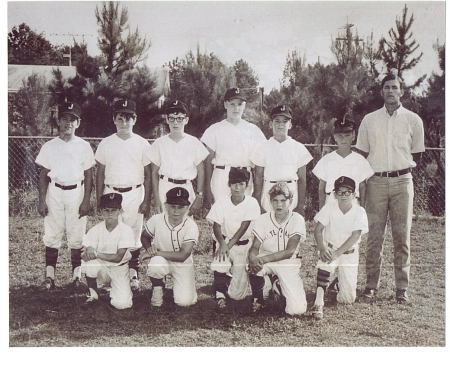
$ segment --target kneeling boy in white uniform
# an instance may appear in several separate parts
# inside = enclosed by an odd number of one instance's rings
[[[145,224],[141,239],[143,247],[140,258],[141,262],[150,258],[148,265],[147,274],[150,278],[153,287],[151,305],[157,307],[162,306],[163,302],[164,277],[170,274],[173,281],[173,293],[175,303],[180,306],[189,306],[197,303],[197,295],[195,285],[194,263],[192,253],[194,246],[198,240],[199,232],[196,222],[187,216],[189,205],[189,193],[185,188],[177,187],[169,190],[166,194],[166,212],[152,216]]]
[[[213,223],[213,229],[215,240],[214,244],[215,248],[214,257],[211,268],[214,272],[214,283],[215,297],[218,303],[219,309],[226,309],[226,296],[236,300],[244,299],[247,295],[249,283],[248,276],[246,269],[248,251],[251,245],[252,222],[260,216],[260,208],[256,198],[244,194],[250,179],[250,172],[244,169],[233,169],[229,173],[229,185],[231,189],[231,196],[221,196],[213,205],[206,218]]]
[[[319,319],[323,318],[324,294],[328,287],[336,296],[336,300],[340,303],[350,304],[355,302],[356,297],[357,277],[359,257],[358,249],[361,235],[368,232],[368,224],[367,215],[364,208],[354,203],[356,185],[354,180],[348,177],[342,176],[334,182],[334,191],[337,202],[326,203],[314,218],[317,222],[314,234],[319,251],[319,260],[317,266],[317,284],[316,297],[312,312],[315,318]],[[331,277],[337,266],[339,270],[338,277],[330,284]]]
[[[267,275],[278,278],[281,289],[281,293],[286,297],[286,305],[285,312],[290,315],[302,315],[307,309],[306,298],[300,273],[301,260],[298,256],[300,243],[306,239],[306,230],[304,218],[300,214],[290,211],[293,195],[286,183],[282,182],[276,184],[270,189],[269,193],[273,211],[262,215],[256,220],[253,230],[254,240],[248,256],[250,280],[253,296],[253,312],[259,312],[264,305],[263,289],[265,281],[263,276]]]
[[[122,207],[122,195],[117,193],[112,193],[101,196],[99,205],[104,221],[91,228],[83,239],[82,261],[81,270],[86,275],[86,279],[89,289],[87,304],[98,300],[97,285],[97,281],[104,286],[110,284],[111,288],[110,294],[111,300],[111,305],[118,309],[124,309],[132,307],[132,293],[129,278],[129,270],[128,263],[131,258],[130,248],[134,248],[135,242],[134,234],[132,228],[120,221],[119,217]]]

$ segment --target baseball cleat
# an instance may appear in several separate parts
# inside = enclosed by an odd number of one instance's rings
[[[157,287],[153,287],[151,302],[151,305],[155,307],[161,307],[163,304],[163,287],[161,286],[155,286]]]
[[[87,297],[86,304],[90,304],[98,300],[98,295],[94,295],[88,294]]]
[[[221,298],[217,300],[217,303],[220,310],[226,309],[226,300],[225,298]]]
[[[87,285],[82,282],[77,276],[73,281],[72,280],[71,286],[74,292],[81,293],[85,292],[87,289]]]
[[[257,301],[259,300],[255,298],[252,304],[252,312],[255,313],[259,313],[264,308],[264,304],[263,304]]]
[[[135,290],[139,290],[139,280],[135,277],[133,277],[130,281],[130,285],[132,290],[137,291]]]
[[[368,299],[372,299],[376,297],[377,291],[376,289],[372,289],[366,288],[363,293],[362,296]]]
[[[397,290],[396,293],[396,297],[397,303],[401,304],[405,304],[410,302],[409,298],[406,292],[406,290]]]
[[[282,293],[280,283],[278,277],[273,283],[272,287],[273,293],[273,298],[275,302],[279,302],[282,296]]]
[[[323,305],[314,305],[311,309],[311,313],[314,317],[314,318],[319,320],[322,319],[323,319]]]
[[[46,277],[46,279],[41,283],[40,287],[42,290],[46,290],[51,291],[49,290],[54,290],[55,288],[54,280],[52,278],[48,277]]]

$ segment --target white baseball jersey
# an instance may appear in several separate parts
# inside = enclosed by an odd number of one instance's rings
[[[35,162],[39,165],[51,171],[47,174],[53,181],[63,185],[72,185],[76,184],[84,179],[84,172],[95,165],[94,155],[91,146],[87,141],[75,136],[73,139],[67,142],[58,137],[46,142],[42,147]]]
[[[148,150],[148,157],[152,163],[159,167],[159,174],[173,179],[192,180],[197,177],[197,166],[210,154],[205,147],[197,138],[188,134],[184,134],[184,137],[178,142],[173,141],[168,135],[158,138]]]
[[[105,184],[116,187],[128,187],[138,185],[144,183],[144,167],[152,162],[147,156],[147,152],[150,147],[148,141],[138,135],[133,133],[129,139],[125,140],[121,139],[116,133],[102,140],[99,144],[94,158],[100,163],[105,166]]]
[[[260,216],[260,208],[256,199],[250,196],[245,195],[245,197],[243,201],[237,205],[234,205],[231,200],[231,196],[224,196],[220,198],[214,203],[206,217],[210,222],[215,222],[221,225],[222,234],[228,239],[231,239],[240,227],[243,221],[251,221],[250,225],[240,239],[242,241],[250,238],[251,236],[253,221]]]
[[[107,230],[104,220],[90,229],[85,236],[83,240],[83,246],[88,247],[92,247],[97,250],[98,253],[111,254],[116,254],[119,249],[128,248],[134,248],[135,243],[133,231],[129,226],[124,223],[119,221],[117,225],[111,232]],[[108,262],[103,260],[104,264],[109,267],[118,266],[129,261],[132,257],[128,249],[127,251],[122,259],[119,263]]]
[[[153,239],[152,245],[163,251],[179,251],[184,243],[193,242],[196,244],[198,240],[199,233],[197,224],[191,218],[185,217],[181,223],[174,227],[170,224],[168,215],[165,213],[152,216],[145,224],[144,227],[148,234],[150,234]]]
[[[262,244],[259,251],[260,255],[268,255],[286,249],[287,245],[289,239],[297,234],[300,235],[300,242],[303,242],[306,238],[306,230],[304,218],[298,213],[289,211],[289,213],[284,221],[280,224],[275,218],[275,214],[272,212],[266,213],[260,216],[255,222],[252,233]]]
[[[268,140],[258,146],[252,153],[250,159],[256,166],[264,167],[264,179],[271,181],[284,181],[297,180],[298,178],[297,173],[298,169],[308,164],[313,158],[304,145],[294,140],[289,135],[286,140],[281,143],[277,141],[272,137]]]
[[[215,156],[212,162],[213,165],[242,167],[252,166],[250,159],[250,155],[257,146],[267,140],[265,136],[257,126],[242,119],[236,126],[225,119],[210,126],[206,130],[201,138],[202,142],[215,152]]]
[[[354,230],[362,230],[361,234],[368,233],[368,223],[366,211],[360,205],[353,205],[347,213],[342,213],[337,202],[324,205],[320,211],[315,216],[314,220],[321,223],[325,226],[324,233],[324,239],[327,243],[331,243],[334,247],[339,248],[351,235]]]
[[[359,184],[373,175],[373,171],[368,161],[361,155],[353,151],[348,156],[344,157],[340,156],[336,151],[334,151],[327,154],[319,160],[312,171],[318,178],[326,182],[325,192],[330,194],[333,190],[335,180],[342,176],[347,176],[354,180],[356,185],[356,196],[359,197]]]

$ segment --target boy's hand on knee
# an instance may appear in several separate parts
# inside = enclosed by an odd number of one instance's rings
[[[322,247],[324,248],[319,248],[319,257],[321,261],[326,263],[331,261],[333,260],[332,257],[333,252],[330,248],[326,247]]]
[[[216,255],[215,256],[219,259],[219,263],[221,261],[225,261],[228,256],[229,258],[229,251],[228,244],[224,242],[223,241],[220,245],[219,249],[216,251]]]
[[[262,270],[263,268],[264,263],[261,257],[258,257],[252,254],[250,255],[249,256],[249,272],[255,274]]]

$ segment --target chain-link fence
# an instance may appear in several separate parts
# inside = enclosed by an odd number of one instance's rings
[[[36,209],[39,168],[34,162],[42,145],[52,138],[44,137],[9,137],[8,146],[9,155],[8,159],[9,169],[8,181],[9,199],[9,211],[10,215],[38,213]],[[445,208],[445,148],[427,148],[418,167],[413,170],[415,186],[414,214],[421,215],[444,216]],[[305,145],[315,159],[307,165],[307,178],[308,182],[305,214],[307,219],[312,219],[318,207],[318,180],[310,171],[322,156],[336,148],[334,145]],[[91,145],[94,152],[102,138],[85,138]]]

